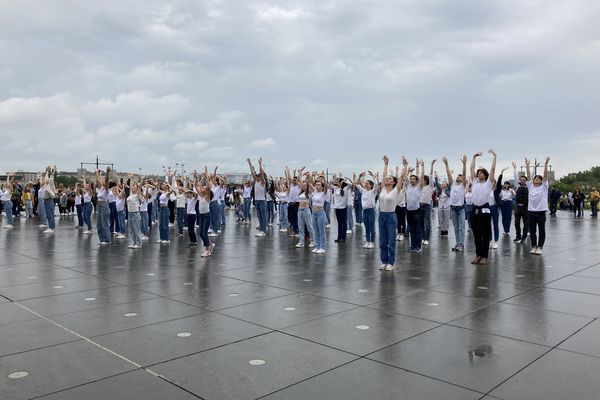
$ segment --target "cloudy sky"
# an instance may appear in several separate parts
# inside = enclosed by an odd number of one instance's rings
[[[238,1],[164,1],[146,0],[66,1],[0,0],[0,170],[41,170],[50,162],[65,170],[75,170],[81,161],[103,160],[114,162],[118,170],[160,172],[163,165],[185,164],[186,170],[219,164],[226,171],[245,171],[245,158],[262,156],[273,175],[286,166],[349,171],[380,167],[381,154],[387,153],[395,164],[402,155],[430,160],[446,154],[458,169],[458,156],[495,147],[502,167],[511,161],[550,155],[558,175],[600,164],[600,1],[546,1],[524,0],[478,1],[451,0],[361,1],[350,0]]]

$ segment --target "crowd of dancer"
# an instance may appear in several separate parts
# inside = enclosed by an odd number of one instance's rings
[[[164,179],[159,181],[131,174],[125,179],[116,177],[109,167],[104,171],[97,170],[94,179],[83,177],[68,197],[65,189],[55,187],[56,166],[49,166],[36,185],[27,185],[22,194],[28,217],[33,217],[35,207],[44,233],[52,234],[56,226],[55,207],[57,197],[61,214],[77,214],[76,228],[86,235],[92,234],[92,213],[96,213],[96,227],[100,246],[109,245],[113,240],[130,239],[130,249],[140,249],[150,236],[150,230],[157,224],[159,232],[157,243],[164,245],[170,244],[170,227],[174,227],[178,238],[187,235],[189,248],[198,247],[198,235],[203,245],[202,257],[209,257],[215,249],[215,239],[226,224],[225,208],[235,208],[238,224],[251,224],[253,205],[256,212],[257,223],[255,236],[259,238],[274,234],[272,227],[278,214],[279,232],[297,240],[295,248],[310,247],[315,254],[325,254],[327,250],[327,230],[332,222],[331,209],[333,209],[337,228],[335,243],[344,243],[356,225],[364,225],[364,249],[373,249],[378,231],[381,270],[393,271],[396,260],[396,242],[407,240],[409,252],[420,252],[432,239],[432,207],[437,204],[439,235],[448,236],[452,224],[455,242],[452,251],[463,252],[465,248],[465,230],[471,230],[475,246],[475,256],[471,262],[478,265],[487,265],[490,250],[498,247],[501,225],[504,235],[509,235],[514,217],[515,243],[524,245],[529,237],[532,255],[541,255],[545,244],[546,213],[555,214],[557,208],[548,184],[548,157],[543,164],[543,175],[532,175],[541,165],[525,158],[526,174],[518,177],[516,163],[512,164],[515,187],[506,179],[505,167],[496,178],[496,152],[488,150],[492,158],[489,169],[477,166],[481,153],[473,154],[467,171],[468,158],[464,155],[459,161],[461,167],[457,175],[453,172],[446,157],[441,158],[447,178],[442,181],[434,169],[437,160],[430,161],[428,172],[424,160],[418,158],[412,166],[403,156],[399,166],[392,168],[388,157],[384,155],[382,174],[366,171],[347,177],[335,173],[331,178],[322,171],[291,170],[287,167],[277,179],[267,174],[262,159],[258,159],[258,171],[249,158],[247,162],[251,178],[242,185],[229,185],[226,176],[219,175],[217,167],[210,173],[208,167],[187,177],[168,171]],[[13,229],[13,211],[12,196],[16,182],[9,176],[2,193],[2,202],[6,216],[5,229]],[[594,189],[589,198],[597,204],[600,195]]]

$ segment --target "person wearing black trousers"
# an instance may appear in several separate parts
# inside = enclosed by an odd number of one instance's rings
[[[524,244],[528,234],[528,218],[527,220],[528,200],[529,192],[527,186],[527,176],[518,176],[515,162],[513,162],[514,176],[515,185],[517,186],[516,191],[516,201],[514,214],[515,222],[514,220],[516,236],[512,242]]]
[[[347,233],[347,208],[348,202],[347,200],[349,193],[348,194],[350,188],[344,178],[339,178],[334,177],[332,184],[333,194],[332,198],[333,202],[332,205],[335,210],[335,212],[338,228],[338,233],[335,242],[345,242]]]
[[[494,188],[489,176],[494,176],[497,156],[495,150],[491,149],[488,152],[493,155],[491,167],[489,172],[484,168],[475,169],[476,158],[483,155],[483,153],[477,153],[473,156],[470,168],[472,183],[472,188],[473,210],[471,216],[471,222],[476,249],[476,256],[471,262],[472,264],[485,265],[488,263],[489,247],[491,233],[491,213],[489,200]]]
[[[536,255],[542,255],[543,249],[545,242],[545,231],[546,213],[548,210],[548,166],[550,158],[546,157],[544,168],[544,175],[535,175],[531,180],[530,164],[530,160],[526,159],[525,160],[529,193],[528,210],[529,229],[531,244],[531,254]],[[535,161],[535,170],[539,166],[539,162]]]

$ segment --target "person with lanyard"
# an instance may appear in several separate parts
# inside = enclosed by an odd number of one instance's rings
[[[173,192],[173,190],[166,180],[160,186],[161,192],[159,198],[159,240],[155,243],[165,244],[170,244],[169,235],[169,206],[168,206],[170,197]]]
[[[509,236],[511,224],[513,203],[516,195],[515,191],[510,187],[510,181],[504,181],[499,197],[500,197],[500,201],[502,218],[502,224],[504,232],[504,235]]]
[[[254,189],[254,194],[255,206],[259,223],[259,231],[254,235],[257,237],[265,237],[267,230],[267,220],[266,189],[266,182],[265,177],[266,175],[263,167],[262,158],[258,158],[259,169],[259,173],[257,174],[255,169],[250,160],[251,159],[246,159],[250,168],[250,171],[254,179],[253,183]]]
[[[447,181],[440,183],[437,171],[434,175],[434,182],[436,190],[436,196],[438,200],[438,223],[441,237],[448,236],[450,213],[450,207],[449,203],[450,193],[450,189]]]
[[[208,173],[208,167],[205,165],[204,176],[205,185],[202,185],[197,176],[195,178],[195,182],[194,184],[197,195],[197,208],[198,216],[199,234],[205,248],[205,250],[200,257],[209,257],[212,253],[215,247],[215,244],[210,242],[208,231],[211,219],[210,210],[210,205],[211,199],[214,195],[212,188],[213,184]],[[192,235],[190,235],[190,239],[192,242]],[[195,235],[193,235],[193,239],[195,239]]]
[[[312,223],[314,230],[314,238],[315,246],[312,252],[318,254],[326,254],[326,229],[327,221],[324,209],[325,204],[326,192],[325,180],[321,175],[314,182],[312,173],[307,173],[307,190],[311,193],[312,207]]]
[[[529,192],[527,186],[527,176],[518,176],[516,163],[512,162],[513,170],[513,177],[515,182],[518,182],[515,194],[514,224],[515,228],[516,236],[513,242],[517,243],[524,244],[528,235],[528,206]]]
[[[333,203],[332,205],[335,211],[335,213],[338,229],[337,237],[335,241],[336,243],[345,242],[347,233],[347,220],[348,196],[349,188],[348,184],[343,177],[338,178],[335,174],[331,186],[333,193],[333,198],[332,196]]]
[[[590,192],[588,195],[588,199],[590,203],[591,211],[591,217],[593,218],[597,218],[598,212],[598,203],[600,199],[600,192],[595,188],[597,187],[592,187]],[[559,193],[559,198],[560,196],[560,191]]]
[[[448,201],[450,209],[450,216],[454,230],[455,236],[455,244],[452,249],[452,251],[460,252],[464,251],[465,229],[465,201],[467,184],[466,173],[467,156],[465,155],[461,158],[462,166],[462,173],[458,174],[454,181],[452,172],[449,167],[447,158],[443,156],[442,160],[446,169],[448,180],[448,184],[450,188],[450,195]]]
[[[141,217],[140,210],[140,206],[143,198],[141,187],[137,183],[132,180],[132,175],[129,179],[130,189],[131,187],[130,193],[126,200],[128,213],[128,221],[127,225],[130,242],[129,249],[138,249],[142,247]]]
[[[9,230],[14,228],[13,221],[14,220],[13,215],[13,206],[11,198],[12,197],[13,185],[10,175],[7,175],[7,181],[4,187],[4,191],[2,193],[1,198],[3,206],[6,216],[7,220],[7,224],[3,226],[3,228]]]
[[[289,224],[288,219],[288,201],[289,189],[287,185],[287,179],[280,178],[277,185],[277,190],[276,195],[279,200],[279,209],[278,207],[279,215],[279,232],[287,232]]]
[[[52,167],[48,167],[46,171],[45,184],[43,194],[43,198],[46,215],[48,223],[48,228],[42,232],[46,233],[53,233],[55,228],[55,208],[54,197],[56,197],[56,190],[54,180],[56,173],[56,166]]]
[[[312,215],[309,203],[310,198],[313,187],[308,184],[308,177],[309,173],[303,173],[304,167],[298,171],[299,182],[301,190],[298,197],[299,203],[298,215],[299,237],[299,241],[295,247],[300,248],[305,247],[305,242],[306,236],[308,236],[310,248],[316,247],[314,230],[313,229]],[[286,167],[286,177],[290,180],[290,171]],[[302,176],[307,176],[307,180],[303,183],[301,179]]]
[[[366,172],[362,172],[359,176],[356,186],[360,193],[361,207],[363,214],[362,218],[365,229],[365,243],[362,248],[370,249],[374,248],[375,232],[375,217],[376,213],[375,210],[377,190],[374,181],[375,177],[371,175],[372,179],[365,180]],[[353,177],[353,181],[355,181],[355,177]]]
[[[488,262],[489,246],[491,235],[491,213],[489,201],[491,196],[493,196],[493,184],[490,177],[495,175],[496,162],[497,154],[492,148],[487,152],[494,155],[489,173],[485,168],[474,169],[477,157],[481,157],[484,153],[478,153],[474,154],[471,162],[470,171],[472,179],[472,191],[473,209],[471,217],[471,223],[476,250],[476,256],[471,262],[471,264],[486,265]]]
[[[530,159],[525,159],[527,178],[527,184],[529,192],[528,213],[529,228],[531,244],[531,254],[536,255],[542,255],[545,242],[545,232],[546,212],[548,209],[548,166],[550,158],[546,157],[544,168],[544,175],[535,175],[531,180]],[[536,160],[535,165],[536,170],[540,165]],[[539,231],[539,240],[537,235]]]
[[[83,182],[82,203],[82,215],[83,221],[87,228],[82,234],[93,234],[91,221],[92,209],[93,187],[91,183],[87,183],[86,180],[85,175],[82,176]]]
[[[96,209],[97,227],[99,239],[98,244],[103,245],[111,244],[112,236],[110,229],[110,209],[108,204],[109,188],[110,167],[107,167],[105,177],[100,177],[100,171],[96,169],[96,181],[98,186],[97,191],[97,202]]]
[[[430,171],[429,175],[423,175],[421,180],[423,183],[420,200],[420,207],[422,218],[422,243],[425,245],[429,245],[431,230],[432,197],[434,187],[433,174],[433,169],[436,161],[435,159],[431,161]],[[423,161],[422,164],[424,169]]]
[[[417,159],[415,170],[416,174],[410,174],[409,183],[406,189],[407,217],[410,240],[409,252],[421,252],[422,248],[422,240],[423,218],[421,211],[421,203],[420,203],[424,182],[424,162]],[[421,175],[419,180],[419,166],[421,166]],[[403,163],[407,162],[403,157]]]
[[[395,262],[395,249],[396,245],[395,234],[397,227],[397,223],[395,209],[399,201],[400,192],[402,188],[403,177],[408,172],[408,163],[403,156],[403,166],[402,177],[396,177],[388,174],[388,169],[389,159],[387,155],[383,155],[384,168],[382,178],[383,187],[381,187],[379,195],[379,235],[380,255],[381,265],[378,270],[393,271]]]

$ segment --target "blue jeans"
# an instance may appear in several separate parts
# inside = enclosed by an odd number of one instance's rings
[[[148,235],[148,225],[149,221],[148,212],[146,211],[140,211],[141,223],[141,229],[142,235]]]
[[[140,246],[142,245],[141,234],[141,227],[140,229],[141,221],[141,217],[140,212],[128,212],[128,228],[130,240],[132,245]]]
[[[274,207],[275,206],[274,201],[267,201],[267,216],[268,214],[267,220],[269,224],[272,224],[274,221],[275,212]]]
[[[182,235],[186,224],[186,209],[181,207],[177,208],[176,212],[178,228],[178,233]]]
[[[327,200],[324,204],[324,209],[326,216],[327,220],[327,224],[330,224],[331,221],[330,217],[331,203],[328,201]]]
[[[202,241],[204,246],[207,247],[210,245],[210,241],[208,235],[208,230],[210,225],[211,217],[211,213],[209,212],[210,213],[198,214],[199,222],[199,235]]]
[[[55,204],[53,199],[44,199],[44,203],[46,214],[46,215],[48,222],[48,227],[51,229],[55,229],[55,216],[54,214]]]
[[[244,219],[248,221],[251,221],[251,209],[252,199],[250,198],[245,198],[243,199],[244,213]]]
[[[117,229],[118,229],[118,232],[124,235],[126,232],[125,219],[126,215],[125,210],[122,210],[117,212],[118,221],[119,225]]]
[[[511,224],[512,218],[512,208],[513,204],[512,201],[508,200],[503,200],[501,203],[502,223],[503,229],[505,233],[509,233],[510,231]]]
[[[455,247],[464,248],[465,230],[465,208],[463,207],[451,206],[450,211],[450,216],[454,228],[455,238]]]
[[[119,225],[118,216],[116,208],[116,202],[110,202],[109,204],[110,216],[110,231],[111,233],[119,231]]]
[[[366,234],[366,242],[374,242],[375,236],[375,208],[364,208],[363,211],[363,220],[365,228]]]
[[[356,223],[360,224],[363,223],[363,212],[362,203],[359,201],[354,204],[354,208],[355,214]]]
[[[427,204],[421,203],[420,206],[421,210],[422,226],[422,235],[423,235],[422,239],[427,241],[430,239],[431,229],[431,204]]]
[[[473,204],[465,204],[465,217],[468,222],[470,229],[471,227],[471,215],[474,207]]]
[[[220,204],[219,214],[220,224],[222,225],[226,225],[225,212],[225,203],[223,199]]]
[[[84,202],[82,205],[82,212],[83,220],[87,227],[87,230],[90,231],[92,230],[91,216],[92,214],[92,203],[90,202]]]
[[[397,226],[397,220],[395,212],[380,212],[379,215],[380,247],[380,257],[382,264],[394,265],[395,259],[395,249],[396,243],[395,238],[395,234]]]
[[[302,208],[304,209],[299,209],[298,213],[299,235],[300,238],[299,243],[304,245],[305,239],[305,226],[308,231],[309,239],[314,241],[315,238],[312,223],[312,217],[311,212],[309,208]]]
[[[493,226],[494,241],[498,241],[499,239],[499,215],[498,206],[496,205],[491,205],[490,208]]]
[[[352,230],[354,226],[353,212],[353,208],[352,206],[348,206],[346,209],[347,213],[347,229],[348,229]]]
[[[324,210],[319,210],[314,212],[312,216],[312,220],[314,228],[314,237],[316,244],[316,248],[326,250],[326,216]]]
[[[210,227],[212,231],[216,234],[220,228],[220,206],[218,202],[216,201],[211,201],[209,204],[210,223]]]
[[[267,229],[267,207],[266,200],[255,200],[255,205],[257,213],[257,216],[259,220],[259,227],[260,231],[266,233]]]
[[[279,217],[280,229],[288,229],[288,204],[286,203],[280,203],[279,206]]]
[[[32,218],[33,216],[33,204],[32,200],[26,200],[25,204],[26,208],[26,214],[27,218]]]
[[[9,225],[13,225],[12,203],[12,201],[11,200],[7,200],[3,202],[4,210],[6,214],[7,218],[7,224]]]
[[[38,198],[38,215],[40,219],[40,223],[44,225],[48,225],[48,222],[46,214],[44,199]]]
[[[167,207],[162,207],[161,205],[160,209],[159,232],[160,240],[164,240],[165,241],[169,240],[169,208]]]
[[[109,229],[110,221],[110,209],[107,203],[102,204],[98,203],[97,206],[97,226],[99,238],[100,242],[104,242],[111,243],[111,233]]]
[[[237,221],[240,221],[244,219],[244,207],[243,203],[238,204],[240,205],[235,206],[235,214],[237,218]]]
[[[422,234],[423,222],[420,208],[416,210],[407,210],[407,218],[410,237],[410,249],[415,250],[421,248]]]
[[[78,221],[78,225],[79,227],[83,227],[84,222],[83,219],[83,206],[82,204],[78,204],[77,206],[76,204],[76,209]]]

